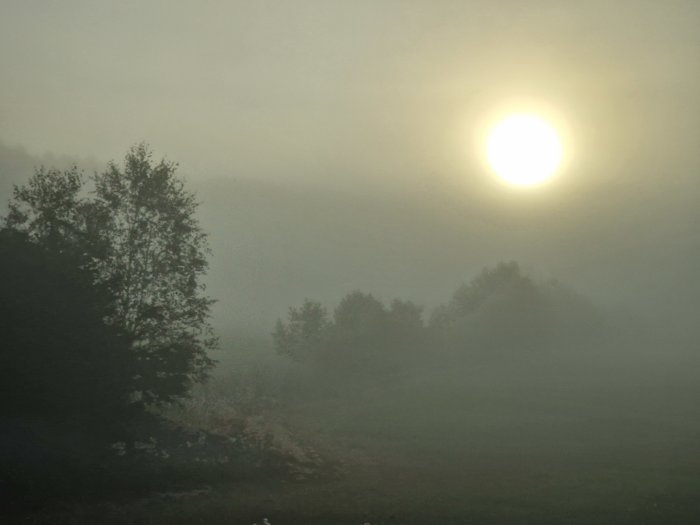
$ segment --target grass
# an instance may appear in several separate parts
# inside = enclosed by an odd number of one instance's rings
[[[274,476],[265,474],[237,479],[202,478],[201,485],[177,491],[157,491],[130,500],[74,503],[44,514],[37,512],[21,523],[102,524],[261,524],[264,517],[274,525],[449,524],[536,524],[685,525],[700,522],[700,426],[695,401],[699,392],[691,371],[658,370],[653,374],[633,372],[627,364],[607,362],[597,368],[576,366],[543,371],[538,364],[476,369],[467,373],[459,369],[424,371],[399,380],[329,392],[321,386],[276,397],[278,401],[242,411],[236,408],[235,394],[227,404],[225,380],[211,387],[216,393],[208,400],[203,396],[178,416],[180,422],[227,434],[256,423],[261,434],[269,433],[269,446],[287,454],[294,446],[325,460],[316,466],[316,476]]]

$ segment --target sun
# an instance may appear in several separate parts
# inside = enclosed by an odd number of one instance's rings
[[[526,114],[515,114],[502,119],[490,132],[487,143],[487,156],[489,164],[495,173],[510,184],[521,186],[531,186],[539,184],[547,180],[554,174],[562,159],[562,148],[560,139],[556,130],[544,120],[534,115]]]

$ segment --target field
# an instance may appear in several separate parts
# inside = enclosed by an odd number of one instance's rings
[[[171,417],[225,434],[226,418],[243,418],[248,432],[257,435],[270,447],[299,460],[287,476],[264,475],[232,482],[208,483],[187,490],[157,493],[137,498],[69,505],[50,515],[35,514],[34,523],[261,524],[264,517],[273,524],[387,524],[391,523],[558,524],[690,524],[700,519],[700,421],[696,402],[699,391],[691,358],[669,362],[648,353],[630,365],[628,359],[594,356],[562,360],[533,358],[504,364],[484,364],[467,369],[458,365],[425,367],[382,382],[350,384],[313,383],[307,375],[276,369],[269,363],[256,366],[256,388],[250,387],[250,369],[240,365],[237,380],[223,372],[184,410]],[[260,393],[278,383],[276,394],[267,398]],[[254,390],[245,401],[241,392]]]

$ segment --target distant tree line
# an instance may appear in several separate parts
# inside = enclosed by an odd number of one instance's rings
[[[339,370],[369,374],[375,373],[385,374],[396,370],[401,359],[423,346],[425,335],[425,328],[422,316],[422,308],[409,301],[395,300],[387,307],[372,295],[356,291],[344,297],[331,316],[321,304],[307,299],[298,307],[290,307],[286,322],[278,319],[273,335],[275,346],[278,352],[294,360],[322,366],[326,371]]]
[[[320,366],[326,373],[335,370],[346,375],[394,372],[411,362],[436,360],[447,354],[458,354],[477,359],[511,358],[525,353],[538,352],[583,342],[602,330],[601,316],[589,301],[556,281],[540,283],[524,273],[516,262],[502,262],[491,268],[486,268],[471,281],[458,287],[449,302],[436,308],[426,322],[423,317],[423,308],[411,302],[396,299],[387,307],[371,294],[354,291],[343,298],[331,316],[323,305],[307,298],[300,306],[290,308],[286,320],[278,319],[272,335],[277,352],[294,360]]]

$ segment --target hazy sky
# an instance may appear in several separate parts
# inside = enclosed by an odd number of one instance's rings
[[[557,111],[569,126],[574,166],[599,166],[634,157],[655,141],[678,143],[679,154],[689,144],[687,126],[699,123],[685,104],[693,104],[700,86],[700,6],[697,2],[617,1],[319,1],[49,1],[3,0],[0,6],[0,67],[4,74],[0,104],[0,139],[41,154],[47,151],[108,159],[121,156],[129,145],[142,139],[181,163],[186,171],[197,177],[225,175],[351,181],[357,178],[411,183],[429,176],[473,176],[472,131],[482,119],[513,101],[529,100]]]
[[[690,1],[300,1],[59,1],[0,0],[0,144],[25,146],[34,156],[51,152],[104,161],[121,158],[129,146],[142,139],[176,162],[205,200],[202,217],[215,245],[212,276],[221,311],[241,310],[256,316],[250,301],[267,301],[262,317],[278,315],[291,302],[309,295],[332,297],[357,287],[421,300],[442,297],[481,266],[512,258],[590,290],[648,302],[661,289],[665,298],[695,298],[698,286],[687,286],[700,264],[698,236],[700,85],[700,2]],[[566,164],[556,181],[525,194],[494,183],[475,149],[475,134],[499,112],[532,108],[551,116],[564,131]],[[8,152],[5,167],[28,163]],[[227,181],[247,180],[248,186],[227,186]]]

